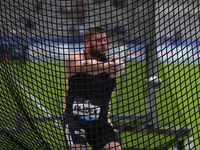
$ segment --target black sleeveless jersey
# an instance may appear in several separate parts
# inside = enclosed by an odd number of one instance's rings
[[[69,89],[68,90],[68,95],[66,98],[66,106],[65,113],[68,121],[80,121],[83,123],[89,123],[90,121],[97,122],[107,123],[107,119],[109,107],[109,103],[111,99],[111,96],[112,92],[116,86],[116,78],[110,78],[110,75],[106,73],[102,73],[97,75],[91,75],[83,73],[77,73],[77,74],[71,77],[69,77],[68,82]],[[99,112],[98,116],[96,119],[92,117],[92,120],[90,117],[89,121],[84,118],[79,117],[84,114],[94,114],[98,112]]]

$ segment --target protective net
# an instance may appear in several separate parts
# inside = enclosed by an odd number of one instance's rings
[[[199,55],[200,41],[199,37],[200,9],[199,1],[150,0],[64,0],[3,0],[0,6],[0,85],[0,149],[35,149],[85,149],[92,150],[104,149],[129,150],[148,149],[157,150],[161,149],[178,150],[200,150],[199,140],[200,134],[199,98],[200,80]]]

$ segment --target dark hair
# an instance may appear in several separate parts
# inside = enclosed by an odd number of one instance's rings
[[[86,28],[85,36],[85,40],[89,40],[92,39],[92,36],[99,33],[105,33],[105,29],[103,27],[99,26],[93,26],[89,27],[87,30]]]

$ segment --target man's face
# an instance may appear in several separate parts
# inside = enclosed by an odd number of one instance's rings
[[[91,52],[93,56],[98,57],[104,56],[106,55],[107,47],[107,43],[106,34],[104,33],[97,33],[99,34],[95,34],[94,37],[93,35],[91,40],[90,43],[90,52]]]

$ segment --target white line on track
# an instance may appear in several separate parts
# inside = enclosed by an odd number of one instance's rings
[[[14,81],[17,85],[21,87],[21,89],[20,87],[21,91],[23,91],[29,99],[30,99],[37,105],[39,109],[43,111],[45,114],[46,112],[47,117],[52,117],[51,113],[47,110],[46,109],[43,105],[42,107],[42,105],[37,98],[34,97],[28,90],[24,85],[17,81]],[[55,125],[60,126],[60,124],[57,119],[55,120],[53,121],[55,121]]]
[[[42,105],[38,99],[33,96],[23,84],[16,80],[14,80],[13,75],[14,77],[13,73],[10,73],[11,76],[12,74],[11,78],[15,84],[16,83],[20,88],[22,92],[23,91],[29,99],[30,99],[37,105],[40,110],[44,112],[47,116],[48,117],[52,117],[52,114],[47,110],[46,109],[43,105],[42,107]],[[61,125],[57,119],[56,119],[54,123],[55,123],[55,125],[60,127],[60,125]],[[1,69],[5,70],[2,68],[2,66],[4,64],[1,64]]]
[[[23,91],[29,99],[30,99],[37,105],[39,109],[46,113],[48,117],[51,117],[50,111],[49,113],[43,105],[42,107],[42,105],[39,101],[39,100],[34,97],[28,90],[24,85],[17,81],[13,81],[20,87],[22,88],[20,88],[22,92]]]

